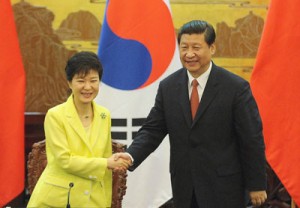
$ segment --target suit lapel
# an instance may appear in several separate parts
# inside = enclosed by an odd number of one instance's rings
[[[106,128],[103,127],[104,119],[108,119],[107,115],[102,111],[97,108],[95,103],[93,101],[94,114],[94,118],[92,128],[92,130],[91,134],[93,135],[91,139],[91,146],[93,150],[97,144],[98,146],[97,142],[103,142],[104,140],[103,138],[99,138],[99,137],[95,135],[105,135],[105,132],[104,132]]]
[[[213,63],[212,69],[209,76],[207,83],[202,96],[199,107],[196,114],[194,121],[193,120],[193,125],[199,120],[215,97],[217,95],[218,91],[217,85],[218,85],[216,72],[217,70],[215,65]]]
[[[78,135],[78,139],[79,137],[86,145],[91,152],[92,152],[91,146],[90,145],[88,141],[87,135],[78,115],[74,104],[72,94],[68,99],[66,103],[66,118],[69,124]]]
[[[179,101],[183,111],[183,114],[188,125],[189,126],[191,126],[192,122],[191,117],[192,116],[191,113],[189,96],[188,91],[188,78],[186,69],[183,69],[182,72],[179,77],[180,77],[177,87],[176,92],[178,92],[178,96],[180,99]]]

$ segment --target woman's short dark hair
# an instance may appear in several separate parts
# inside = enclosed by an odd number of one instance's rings
[[[190,35],[193,34],[203,34],[204,32],[205,41],[209,46],[213,44],[215,41],[216,35],[213,26],[205,21],[199,20],[192,20],[192,21],[185,23],[180,29],[177,38],[178,44],[180,44],[182,34],[188,34]]]
[[[73,78],[75,74],[81,74],[86,75],[90,70],[94,70],[97,71],[99,75],[99,79],[101,80],[103,72],[103,68],[101,63],[98,57],[95,53],[87,51],[83,51],[77,53],[70,58],[67,62],[65,69],[66,75],[68,81],[72,81]]]

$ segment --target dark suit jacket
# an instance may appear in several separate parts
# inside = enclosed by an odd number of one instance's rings
[[[131,170],[135,169],[147,156],[157,148],[165,136],[169,133],[170,147],[170,169],[174,203],[176,208],[188,208],[191,200],[193,189],[201,208],[240,208],[245,207],[245,191],[266,190],[266,185],[264,143],[262,133],[262,126],[260,116],[248,82],[224,69],[213,64],[195,119],[192,122],[189,99],[187,70],[183,68],[172,74],[160,83],[154,106],[147,118],[145,123],[139,131],[133,142],[127,150],[135,160]]]

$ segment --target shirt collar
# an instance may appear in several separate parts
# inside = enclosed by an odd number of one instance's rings
[[[203,88],[204,88],[207,82],[209,74],[210,74],[212,67],[212,63],[210,60],[210,64],[208,69],[201,75],[197,78],[196,78],[198,82],[200,87]],[[193,85],[192,84],[192,82],[195,78],[187,71],[189,82],[189,86]]]

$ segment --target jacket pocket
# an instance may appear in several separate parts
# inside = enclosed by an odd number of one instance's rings
[[[46,175],[45,182],[47,184],[57,186],[62,188],[69,189],[69,184],[72,182],[68,179],[66,179],[54,176],[48,175],[47,177]]]
[[[67,200],[68,196],[69,186],[69,180],[53,176],[47,176],[45,177],[44,184],[42,190],[42,192],[40,192],[41,197],[42,195],[41,202],[42,202],[41,207],[66,207]]]
[[[216,173],[217,171],[217,175],[221,177],[233,175],[241,173],[241,168],[237,167],[231,167],[223,166],[218,168],[217,167]]]

